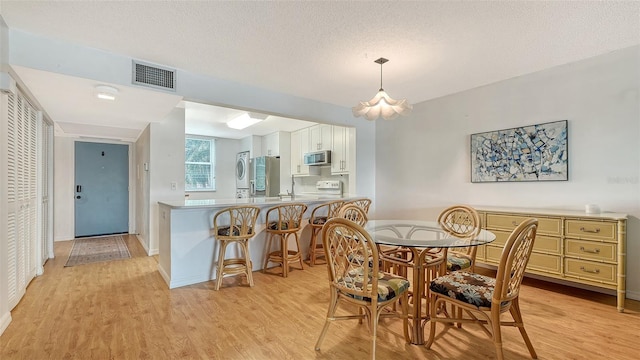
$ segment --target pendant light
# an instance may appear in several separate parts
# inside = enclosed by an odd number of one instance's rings
[[[394,119],[400,115],[406,116],[411,112],[412,106],[406,99],[398,100],[392,99],[384,90],[382,86],[382,65],[390,60],[383,58],[379,58],[373,62],[380,64],[380,73],[381,83],[379,91],[372,99],[367,102],[361,102],[351,110],[356,118],[362,116],[371,121],[381,117],[386,120]]]

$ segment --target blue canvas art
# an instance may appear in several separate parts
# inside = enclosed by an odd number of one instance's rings
[[[471,134],[471,181],[475,183],[480,182],[554,181],[568,181],[568,135],[567,120],[553,122],[475,134]]]

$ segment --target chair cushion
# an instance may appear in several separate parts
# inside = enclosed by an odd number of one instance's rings
[[[465,269],[470,268],[472,263],[471,259],[467,256],[461,254],[449,253],[447,259],[447,270],[452,271],[456,271]]]
[[[273,222],[269,222],[267,228],[271,230],[288,230],[289,228],[289,223],[287,222],[282,222],[279,229],[278,226],[279,222],[277,221],[271,221]],[[299,228],[299,223],[295,222],[293,225],[295,226],[291,229],[295,229]]]
[[[479,307],[491,307],[491,301],[495,287],[495,278],[493,278],[478,274],[464,271],[455,271],[447,275],[436,278],[431,282],[429,287],[432,292],[447,296]]]
[[[404,278],[388,273],[382,272],[378,272],[378,282],[377,301],[382,302],[394,299],[409,289],[410,282]],[[361,270],[359,270],[360,275],[359,280],[357,274],[352,274],[353,278],[349,278],[348,282],[352,282],[354,288],[361,288],[363,284],[362,279]],[[344,294],[355,299],[368,301],[372,300],[369,298],[365,298],[344,292]]]
[[[319,216],[321,217],[316,217],[312,220],[312,224],[317,225],[324,225],[327,221],[328,217],[326,216]]]
[[[233,227],[233,234],[231,235],[230,226],[221,226],[223,227],[218,227],[218,231],[217,234],[221,236],[240,236],[240,227],[236,226]],[[248,235],[253,234],[253,230],[250,226],[248,229]]]

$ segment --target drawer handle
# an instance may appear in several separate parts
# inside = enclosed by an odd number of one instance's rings
[[[600,253],[600,249],[597,248],[593,250],[589,249],[585,249],[585,247],[581,246],[579,250],[583,252],[596,254]]]
[[[580,268],[581,271],[589,273],[598,274],[600,273],[600,270],[598,269],[593,270],[589,270],[582,266]]]
[[[518,226],[518,223],[516,221],[512,221],[512,225],[514,226]]]
[[[580,231],[590,233],[598,233],[600,232],[600,228],[596,228],[595,230],[584,229],[586,228],[582,227],[581,226]]]

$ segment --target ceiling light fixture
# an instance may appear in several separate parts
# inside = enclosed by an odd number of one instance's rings
[[[118,89],[110,86],[103,85],[99,85],[95,87],[96,94],[95,92],[95,94],[98,99],[114,101],[118,92]]]
[[[384,90],[382,86],[382,65],[390,60],[383,58],[379,58],[373,62],[380,64],[380,88],[377,94],[372,99],[367,102],[361,102],[356,106],[352,108],[353,115],[356,117],[362,116],[371,121],[381,117],[386,120],[394,119],[400,115],[406,116],[412,111],[412,105],[408,103],[406,99],[398,100],[392,99]]]
[[[235,118],[228,122],[227,121],[227,126],[234,129],[241,130],[257,123],[265,119],[263,119],[250,116],[249,113],[243,113],[243,114]]]

